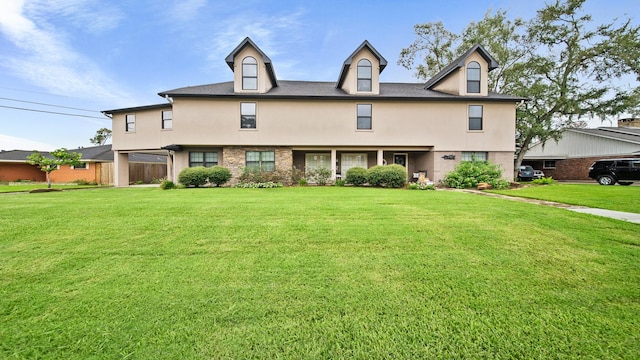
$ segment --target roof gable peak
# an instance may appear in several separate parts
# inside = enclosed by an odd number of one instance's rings
[[[492,71],[500,65],[498,63],[481,44],[476,44],[449,64],[425,83],[425,89],[430,89],[444,79],[453,72],[453,71],[465,66],[466,60],[474,53],[478,53],[487,61],[488,67],[488,71]]]
[[[380,67],[380,73],[383,71],[387,64],[387,60],[367,41],[369,40],[364,40],[358,47],[355,51],[350,54],[344,62],[339,77],[336,87],[340,88],[345,81],[348,70],[351,65],[356,54],[362,50],[362,49],[366,48],[378,59]]]
[[[247,46],[250,46],[256,50],[260,55],[262,57],[262,61],[265,65],[267,70],[268,75],[274,87],[278,86],[276,77],[271,60],[249,37],[245,37],[240,43],[225,59],[225,60],[233,72],[234,70],[235,57]]]

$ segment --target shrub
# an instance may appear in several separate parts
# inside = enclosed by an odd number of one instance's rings
[[[335,184],[333,185],[340,187],[346,186],[345,185],[346,181],[342,179],[336,179]]]
[[[98,184],[94,181],[92,182],[85,180],[87,179],[77,179],[72,182],[78,185],[96,185]]]
[[[317,168],[319,169],[312,170],[307,172],[307,175],[310,181],[317,184],[318,185],[322,186],[326,185],[331,177],[332,173],[331,169],[325,168]]]
[[[214,184],[218,187],[223,184],[224,184],[230,180],[232,176],[230,170],[225,167],[219,166],[215,166],[206,168],[208,173],[208,181],[213,184]]]
[[[248,182],[244,183],[239,183],[234,186],[236,188],[278,188],[283,187],[282,183],[268,182]]]
[[[407,175],[406,170],[403,166],[396,164],[385,166],[378,165],[368,169],[366,175],[367,181],[370,185],[375,186],[398,188],[402,187],[407,182]]]
[[[303,179],[304,177],[304,173],[302,170],[298,169],[294,166],[295,167],[292,167],[291,173],[289,177],[291,181],[292,184],[299,183],[299,181]]]
[[[384,166],[379,165],[369,168],[366,172],[366,182],[373,186],[382,186],[384,183],[385,174],[384,176],[385,169],[384,171]]]
[[[182,170],[178,176],[178,182],[186,186],[192,186],[197,187],[204,186],[207,182],[209,176],[209,172],[206,167],[199,166],[197,167],[188,167]]]
[[[502,178],[502,172],[499,166],[486,161],[465,161],[457,165],[455,170],[446,174],[443,180],[444,185],[451,188],[475,188],[479,183],[484,182],[491,184],[494,189],[502,189],[509,186],[509,182],[503,179]]]
[[[346,183],[352,184],[356,186],[361,186],[367,182],[367,170],[361,167],[354,167],[349,169],[346,173],[346,177],[345,179]]]
[[[542,177],[544,178],[535,179],[532,181],[534,184],[541,185],[549,185],[554,183],[556,181],[551,177]]]
[[[243,172],[238,179],[240,183],[263,183],[272,182],[276,183],[287,182],[291,179],[291,175],[284,171],[277,170],[273,171],[263,171],[259,169],[244,168]]]
[[[298,180],[298,184],[301,186],[306,186],[308,185],[308,181],[306,179],[302,178],[303,179]]]
[[[174,182],[169,180],[162,180],[160,184],[160,188],[163,190],[168,190],[177,188]]]
[[[407,187],[408,190],[435,190],[435,186],[433,184],[419,183],[409,183]]]

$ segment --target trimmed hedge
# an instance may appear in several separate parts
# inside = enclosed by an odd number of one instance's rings
[[[232,177],[231,172],[226,168],[221,166],[205,167],[199,166],[197,167],[189,167],[182,170],[178,176],[178,181],[185,186],[191,186],[198,187],[206,185],[208,183],[219,186],[229,181]]]
[[[208,173],[207,168],[200,166],[196,167],[188,167],[183,169],[178,176],[178,182],[186,186],[192,186],[197,187],[204,186],[207,182],[208,177]]]
[[[207,168],[209,173],[208,180],[210,183],[214,184],[218,187],[224,184],[230,180],[232,176],[230,170],[224,167],[220,166],[212,166],[214,167]]]
[[[367,182],[372,186],[395,188],[403,187],[407,181],[407,173],[405,167],[397,164],[391,164],[393,165],[383,166],[379,165],[369,168],[366,173]]]
[[[346,183],[351,184],[357,186],[361,186],[367,182],[367,170],[361,167],[354,167],[347,170],[345,179]]]

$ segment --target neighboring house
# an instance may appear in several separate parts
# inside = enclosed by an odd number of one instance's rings
[[[88,147],[68,150],[72,152],[81,153],[82,164],[78,166],[62,166],[57,170],[51,172],[51,181],[55,183],[67,183],[79,180],[106,185],[113,184],[113,162],[114,156],[110,144],[92,147]],[[27,180],[39,182],[46,181],[46,175],[36,166],[27,163],[27,157],[35,152],[33,151],[13,150],[0,152],[0,181],[10,181]],[[166,156],[137,153],[129,156],[130,172],[132,176],[131,182],[141,181],[145,182],[166,177]],[[50,157],[49,152],[40,152],[45,156]]]
[[[523,165],[530,165],[536,169],[542,169],[546,177],[550,176],[558,180],[591,180],[588,176],[589,168],[594,161],[605,158],[640,157],[640,127],[627,127],[628,123],[626,119],[619,121],[619,127],[602,127],[595,129],[569,129],[564,132],[561,139],[557,142],[552,140],[543,145],[539,143],[533,146],[524,156]]]
[[[379,78],[388,61],[366,40],[343,62],[335,82],[285,81],[277,79],[271,59],[250,39],[246,37],[225,59],[233,74],[233,81],[180,88],[158,93],[169,101],[164,104],[126,108],[104,111],[113,121],[112,131],[115,156],[116,186],[126,186],[128,182],[127,154],[153,151],[168,155],[169,176],[175,180],[177,174],[186,167],[221,165],[231,169],[234,183],[246,168],[252,169],[289,171],[293,168],[308,170],[322,167],[331,169],[333,178],[344,177],[349,168],[398,163],[406,167],[410,180],[420,172],[426,172],[429,179],[439,181],[461,161],[473,158],[489,160],[502,166],[504,178],[512,179],[515,144],[515,108],[522,98],[488,92],[488,73],[499,65],[481,45],[474,46],[426,83],[381,83]]]

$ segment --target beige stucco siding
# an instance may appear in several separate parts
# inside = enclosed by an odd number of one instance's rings
[[[515,103],[485,103],[382,101],[350,101],[268,100],[255,101],[257,105],[257,129],[240,129],[240,104],[244,100],[185,99],[174,99],[173,130],[161,130],[161,110],[140,111],[136,113],[136,132],[124,133],[124,114],[114,115],[113,130],[123,136],[114,136],[114,149],[153,149],[172,144],[188,145],[293,146],[432,146],[443,151],[514,151],[514,123]],[[356,104],[372,104],[372,130],[356,130]],[[468,104],[483,105],[483,131],[468,131]]]

